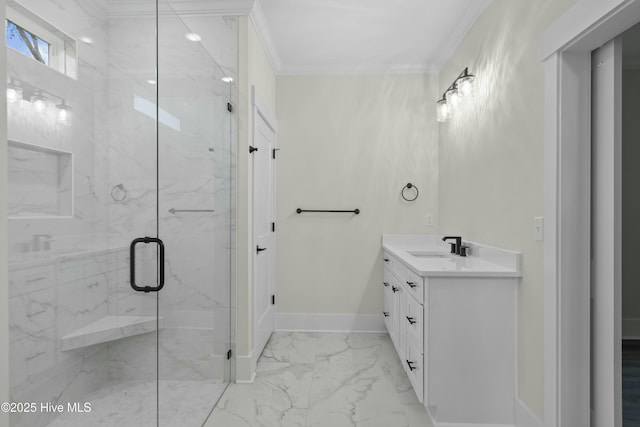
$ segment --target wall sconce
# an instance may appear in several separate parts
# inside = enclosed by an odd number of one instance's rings
[[[469,75],[468,68],[465,68],[443,94],[442,98],[437,103],[437,118],[438,122],[444,122],[451,119],[453,111],[459,103],[462,98],[469,96],[473,93],[473,83],[476,77],[472,74]]]
[[[30,84],[20,80],[14,77],[10,77],[7,82],[6,97],[8,103],[14,103],[20,100],[28,100],[32,105],[34,110],[40,113],[44,113],[50,103],[51,98],[58,99],[59,103],[54,105],[58,110],[56,123],[67,126],[71,124],[71,112],[72,108],[67,104],[65,99],[51,92],[43,90]]]

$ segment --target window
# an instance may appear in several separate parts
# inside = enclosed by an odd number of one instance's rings
[[[73,78],[77,78],[76,41],[31,11],[15,3],[7,6],[7,16],[5,33],[7,46],[21,53],[26,56]]]
[[[17,50],[25,55],[34,59],[46,65],[49,65],[49,53],[51,44],[38,36],[9,20],[6,20],[6,39],[7,45]]]

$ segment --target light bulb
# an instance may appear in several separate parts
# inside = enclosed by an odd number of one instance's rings
[[[437,102],[437,121],[440,122],[444,122],[450,119],[451,113],[449,106],[447,103],[446,99],[443,98]]]
[[[66,104],[64,100],[59,104],[55,106],[58,108],[57,119],[57,123],[61,125],[67,126],[71,126],[71,108]]]
[[[450,107],[455,109],[459,102],[460,98],[457,87],[454,87],[450,89],[445,93],[445,96],[447,103]]]
[[[458,90],[458,95],[465,97],[472,95],[473,91],[473,84],[475,77],[472,75],[467,75],[460,78],[456,83]]]
[[[35,93],[30,99],[33,104],[34,109],[38,112],[41,112],[45,110],[47,103],[47,98],[39,93]]]
[[[22,89],[16,86],[12,85],[8,85],[6,90],[6,94],[7,102],[10,103],[14,103],[21,99],[22,99],[23,94],[22,93]]]

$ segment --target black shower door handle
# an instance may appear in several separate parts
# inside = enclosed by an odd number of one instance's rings
[[[150,237],[145,237],[141,238],[137,238],[132,241],[130,247],[130,285],[135,291],[148,293],[151,292],[158,292],[163,288],[164,284],[164,245],[161,239]],[[158,258],[159,267],[157,285],[155,286],[138,286],[135,282],[135,249],[136,245],[141,243],[147,244],[154,243],[158,246]]]

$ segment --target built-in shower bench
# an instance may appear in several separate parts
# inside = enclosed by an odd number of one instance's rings
[[[73,332],[66,335],[61,338],[61,350],[66,351],[80,348],[92,345],[116,340],[128,337],[152,332],[164,328],[164,318],[161,317],[156,320],[156,316],[130,316],[110,315],[101,318]]]

